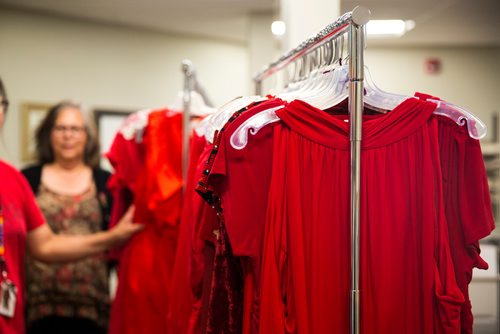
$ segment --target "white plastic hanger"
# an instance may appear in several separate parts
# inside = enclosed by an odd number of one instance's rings
[[[337,69],[325,74],[324,78],[317,81],[321,84],[329,83],[330,87],[324,94],[317,97],[312,96],[304,101],[321,109],[337,105],[348,97],[349,87],[349,71],[348,66],[342,66]],[[478,140],[484,138],[487,132],[485,124],[481,120],[465,109],[443,100],[431,99],[426,100],[437,104],[434,114],[445,116],[451,119],[461,126],[467,125],[468,132],[471,137]],[[372,109],[384,112],[392,110],[405,100],[411,97],[383,91],[375,85],[367,68],[365,66],[365,90],[364,103]],[[250,118],[242,124],[233,133],[230,139],[232,147],[236,149],[242,149],[246,146],[248,139],[248,133],[255,135],[260,129],[269,124],[279,121],[279,119],[275,112],[284,106],[281,106],[263,111]],[[281,96],[290,99],[294,94],[298,96],[304,93],[297,89]],[[319,85],[320,88],[324,86]]]
[[[349,97],[349,66],[342,64],[347,64],[348,60],[343,58],[344,38],[335,40],[325,43],[323,47],[316,50],[318,68],[314,70],[305,68],[312,63],[305,55],[295,62],[293,81],[278,97],[286,101],[301,100],[320,109],[327,109],[335,106]],[[364,106],[373,110],[384,113],[392,110],[406,100],[413,97],[383,91],[374,83],[367,67],[365,66],[364,92]],[[486,135],[486,128],[484,123],[467,110],[442,100],[434,99],[426,99],[437,104],[434,113],[448,117],[461,126],[467,124],[469,134],[472,138],[481,139]],[[244,149],[248,140],[248,133],[255,134],[263,127],[279,120],[275,112],[283,106],[262,111],[240,125],[230,138],[231,145],[236,149]],[[299,80],[308,69],[310,74],[307,79]]]
[[[124,120],[119,129],[119,131],[126,140],[130,140],[135,138],[136,142],[142,142],[142,138],[146,127],[148,123],[149,114],[154,110],[152,109],[146,109],[140,110],[135,112],[131,114]]]
[[[437,104],[437,108],[435,109],[434,114],[445,116],[455,121],[458,125],[462,126],[466,124],[470,137],[479,140],[485,137],[487,133],[487,129],[485,124],[481,120],[471,113],[465,109],[461,107],[455,105],[446,101],[434,99],[428,99],[426,100]]]
[[[203,129],[200,129],[199,134],[203,132],[206,140],[211,143],[214,141],[215,132],[221,129],[236,111],[240,110],[248,106],[252,103],[265,100],[267,99],[260,96],[246,96],[244,97],[239,97],[230,101],[224,105],[217,109],[218,110],[207,118],[206,123],[204,121]]]

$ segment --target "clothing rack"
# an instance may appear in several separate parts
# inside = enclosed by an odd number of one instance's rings
[[[183,73],[183,121],[182,119],[183,124],[182,155],[182,177],[185,183],[187,179],[187,174],[189,154],[189,139],[191,128],[190,124],[191,106],[191,91],[193,90],[195,77],[194,74],[194,66],[190,60],[186,59],[182,61],[181,69]]]
[[[301,57],[313,51],[326,42],[337,39],[347,33],[349,42],[348,50],[349,54],[349,97],[351,160],[351,213],[350,217],[351,225],[351,306],[350,313],[351,325],[350,330],[352,334],[360,334],[360,319],[359,315],[360,305],[359,275],[360,219],[360,168],[362,129],[363,95],[364,67],[364,57],[365,37],[364,28],[370,17],[370,10],[359,6],[343,15],[327,26],[317,34],[303,42],[298,46],[285,54],[276,61],[270,64],[255,76],[254,80],[257,94],[262,95],[262,81]]]
[[[192,97],[191,93],[196,92],[200,94],[204,102],[207,106],[212,107],[213,105],[203,88],[197,80],[195,68],[192,62],[188,59],[184,59],[181,64],[181,69],[183,73],[183,91],[182,95],[183,109],[183,138],[182,143],[183,147],[182,156],[182,174],[183,180],[187,180],[187,174],[189,154],[189,139],[191,131]]]

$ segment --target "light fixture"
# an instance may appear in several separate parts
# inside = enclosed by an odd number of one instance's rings
[[[286,25],[284,21],[274,21],[273,23],[272,21],[271,28],[272,34],[276,36],[281,36],[285,34],[286,30]]]
[[[367,34],[374,37],[387,38],[396,37],[400,37],[404,35],[408,31],[415,27],[415,22],[411,20],[403,21],[405,20],[372,20],[367,23]]]

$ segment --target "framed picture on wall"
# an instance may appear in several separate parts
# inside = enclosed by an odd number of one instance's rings
[[[36,146],[34,138],[36,129],[49,110],[52,104],[46,103],[26,102],[21,105],[21,123],[20,128],[21,158],[22,162],[26,163],[35,161],[35,154]]]
[[[115,110],[104,110],[98,109],[94,111],[94,117],[96,124],[97,134],[100,145],[101,153],[105,153],[109,151],[114,138],[124,121],[133,111]],[[100,161],[101,168],[108,170],[113,170],[107,159],[101,157],[101,163]]]

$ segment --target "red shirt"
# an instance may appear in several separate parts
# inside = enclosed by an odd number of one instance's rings
[[[4,218],[4,239],[5,257],[8,270],[8,278],[13,281],[17,288],[17,302],[14,317],[10,318],[0,315],[0,333],[5,334],[21,334],[25,332],[24,315],[24,263],[27,233],[32,230],[44,224],[45,220],[41,211],[37,206],[32,192],[25,178],[16,169],[0,160],[0,179],[2,180],[0,188],[0,201]]]

